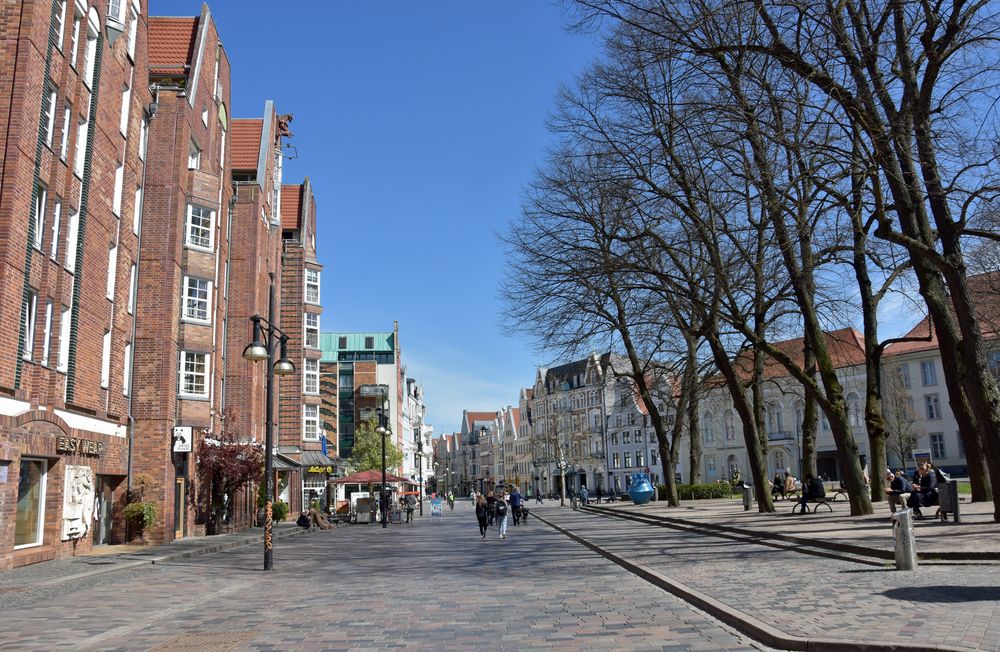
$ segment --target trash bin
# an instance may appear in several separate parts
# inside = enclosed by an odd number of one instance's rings
[[[958,495],[957,481],[950,480],[945,483],[939,485],[938,493],[939,505],[939,509],[941,520],[946,521],[949,513],[953,516],[954,523],[961,523],[960,506]]]
[[[742,499],[744,511],[748,511],[751,509],[753,501],[753,490],[752,486],[743,483],[742,488]]]
[[[897,570],[914,570],[917,566],[917,556],[915,546],[915,540],[913,527],[912,510],[905,509],[894,513],[891,517],[893,522],[894,552],[896,566]]]

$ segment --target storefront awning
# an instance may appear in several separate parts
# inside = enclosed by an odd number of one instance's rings
[[[303,451],[301,454],[301,465],[307,473],[333,473],[336,467],[336,461],[318,451]]]
[[[299,468],[299,464],[277,452],[273,458],[273,468],[277,471],[281,471],[294,470]]]

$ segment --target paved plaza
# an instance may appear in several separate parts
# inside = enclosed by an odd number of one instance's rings
[[[389,649],[446,650],[476,649],[669,650],[748,650],[764,648],[538,521],[510,529],[508,540],[499,541],[494,528],[487,540],[481,540],[471,506],[463,500],[437,524],[427,515],[411,526],[347,526],[276,542],[274,572],[261,572],[262,548],[254,545],[196,557],[123,569],[57,584],[41,565],[38,572],[47,584],[44,590],[30,590],[31,570],[19,570],[20,590],[1,592],[4,618],[0,619],[0,650],[49,650],[67,647],[83,650],[366,650]],[[542,513],[569,513],[547,504]],[[3,586],[10,587],[11,575],[0,575]],[[576,515],[598,523],[605,519]]]

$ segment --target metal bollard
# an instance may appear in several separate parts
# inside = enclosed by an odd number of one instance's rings
[[[895,562],[897,570],[914,570],[917,566],[917,557],[913,525],[912,510],[905,509],[892,514],[894,543]]]
[[[753,500],[753,490],[751,486],[743,483],[742,488],[742,499],[743,503],[744,511],[748,511],[751,509]]]
[[[652,499],[653,503],[659,500],[659,491],[657,486],[654,486],[654,491]]]

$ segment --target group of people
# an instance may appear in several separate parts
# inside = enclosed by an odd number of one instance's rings
[[[783,498],[787,498],[791,494],[797,489],[797,481],[795,477],[791,475],[787,469],[782,477],[781,473],[776,473],[771,482],[771,487],[772,499],[776,499],[779,495]]]
[[[518,488],[514,487],[510,493],[489,491],[485,496],[478,492],[474,493],[475,512],[479,527],[481,538],[485,540],[489,528],[496,524],[498,528],[499,539],[507,539],[508,517],[513,515],[513,525],[518,525],[526,522],[527,514],[527,509],[524,505],[523,497]]]
[[[904,503],[913,510],[915,520],[920,520],[924,518],[921,508],[935,505],[939,503],[938,488],[941,472],[929,461],[922,461],[917,463],[917,468],[912,479],[908,479],[902,470],[898,470],[894,473],[886,469],[886,479],[889,485],[885,490],[888,497],[891,511],[895,512],[896,507]]]

